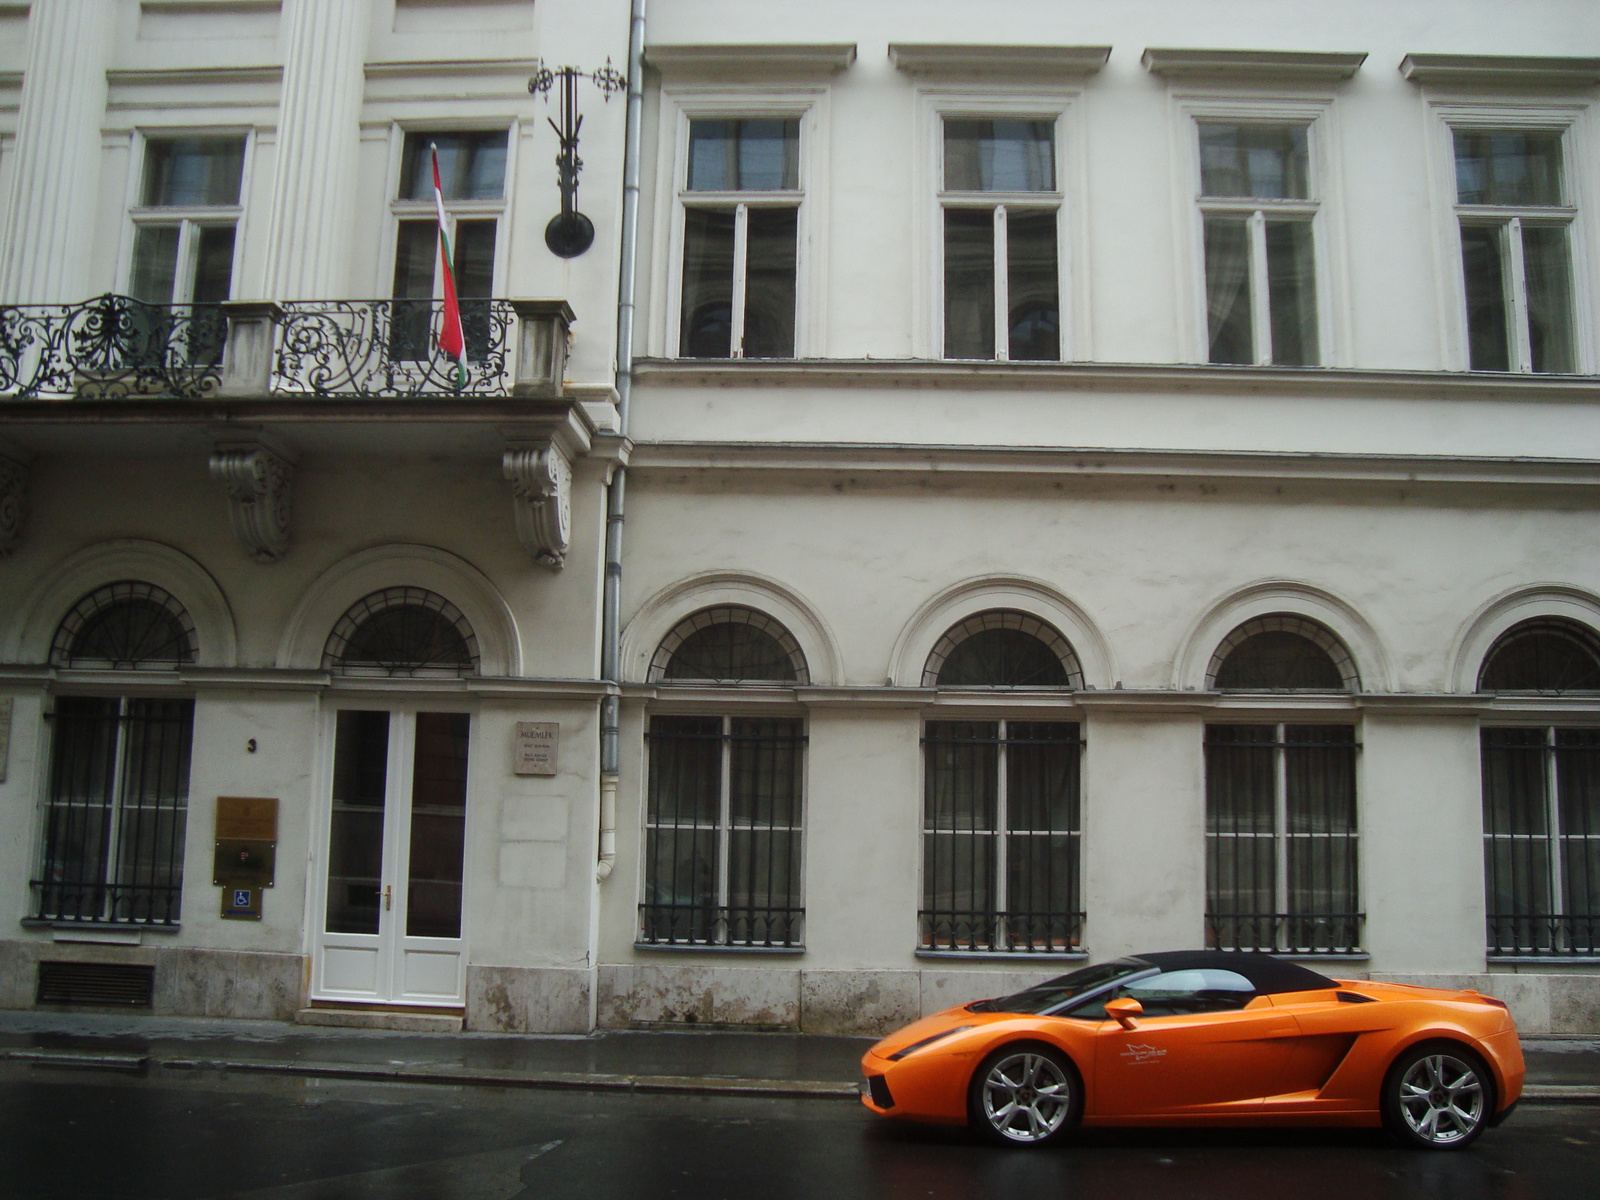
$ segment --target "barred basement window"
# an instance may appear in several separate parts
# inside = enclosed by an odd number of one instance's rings
[[[800,948],[804,942],[801,855],[804,733],[800,719],[726,716],[653,716],[649,732],[650,763],[647,800],[645,901],[641,905],[641,944]]]
[[[1358,745],[1350,725],[1211,725],[1206,728],[1207,880],[1206,943],[1208,947],[1312,954],[1354,952],[1360,947],[1362,915],[1359,910],[1355,759]]]
[[[52,725],[52,758],[41,877],[32,881],[35,920],[175,926],[179,917],[194,704],[192,700],[65,696],[57,699]]]
[[[323,669],[345,675],[405,677],[471,676],[479,672],[477,641],[469,622],[457,607],[436,593],[413,587],[393,587],[369,594],[350,608],[335,625],[323,652]]]
[[[1080,729],[1072,722],[999,720],[928,723],[924,741],[925,769],[923,901],[919,916],[919,948],[928,951],[970,951],[1047,953],[1073,952],[1081,945],[1084,914],[1080,909]]]

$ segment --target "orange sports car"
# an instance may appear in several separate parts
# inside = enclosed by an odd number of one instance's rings
[[[1044,1146],[1076,1126],[1259,1125],[1383,1126],[1407,1144],[1434,1149],[1461,1148],[1510,1114],[1521,1094],[1525,1067],[1515,1026],[1505,1003],[1472,991],[1450,991],[1376,982],[1336,980],[1263,953],[1195,951],[1141,954],[1082,969],[1012,995],[955,1007],[922,1019],[879,1041],[863,1058],[863,1104],[881,1115],[942,1124],[967,1124],[1002,1144]]]

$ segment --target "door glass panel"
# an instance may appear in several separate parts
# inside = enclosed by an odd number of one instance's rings
[[[1468,322],[1469,360],[1471,370],[1506,371],[1510,365],[1505,291],[1502,272],[1501,235],[1498,227],[1462,225],[1461,232],[1466,305]]]
[[[136,232],[130,290],[135,298],[153,304],[167,304],[172,302],[176,273],[180,229],[178,225],[142,225]]]
[[[1569,373],[1575,369],[1571,325],[1570,273],[1566,228],[1524,225],[1523,232],[1529,330],[1533,371],[1545,373]]]
[[[1207,218],[1204,225],[1204,241],[1209,337],[1209,361],[1213,363],[1250,364],[1254,359],[1248,275],[1250,256],[1247,225],[1242,217]]]
[[[732,290],[734,267],[735,214],[733,210],[691,209],[685,213],[684,252],[679,355],[693,358],[725,358],[731,355],[732,323]]]
[[[743,354],[749,358],[789,358],[794,354],[797,247],[797,208],[751,209],[748,214],[748,229]]]
[[[411,937],[459,938],[461,922],[466,789],[470,717],[467,713],[417,713],[413,773],[406,934]]]
[[[399,221],[393,290],[394,302],[390,333],[390,357],[397,361],[427,360],[431,355],[430,332],[432,318],[435,265],[438,256],[436,220],[428,219]]]
[[[1007,258],[1008,262],[1009,356],[1011,360],[1055,361],[1060,358],[1060,313],[1058,281],[1056,214],[1052,211],[1033,212],[1010,210],[1008,214]]]
[[[1275,365],[1312,366],[1319,360],[1317,330],[1312,226],[1306,222],[1267,222],[1265,232],[1268,272],[1268,289],[1273,361]]]
[[[944,271],[945,333],[944,357],[954,359],[991,359],[995,357],[994,318],[994,214],[992,209],[947,209],[945,215]]]
[[[326,931],[333,933],[377,934],[379,927],[384,824],[389,735],[389,713],[381,711],[342,711],[337,714],[329,856]]]

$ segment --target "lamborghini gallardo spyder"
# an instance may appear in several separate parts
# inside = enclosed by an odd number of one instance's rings
[[[969,1125],[994,1142],[1032,1147],[1055,1142],[1075,1126],[1278,1125],[1382,1126],[1406,1144],[1429,1149],[1459,1149],[1508,1116],[1521,1094],[1525,1067],[1515,1026],[1504,1002],[1476,993],[1332,978],[1264,953],[1196,951],[1141,954],[1089,967],[1010,995],[955,1007],[920,1020],[879,1041],[863,1058],[863,1103],[875,1113],[914,1121]]]

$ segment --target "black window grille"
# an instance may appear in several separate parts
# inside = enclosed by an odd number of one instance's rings
[[[650,680],[738,683],[809,683],[809,674],[805,658],[796,640],[781,623],[759,611],[739,606],[719,606],[700,610],[679,623],[659,644],[648,671]]]
[[[141,581],[120,581],[97,589],[76,603],[60,624],[52,642],[50,660],[55,666],[127,670],[144,669],[170,670],[196,661],[197,649],[194,624],[184,608],[168,591]]]
[[[323,652],[323,669],[341,674],[408,677],[476,675],[480,667],[476,636],[463,613],[443,596],[417,587],[391,587],[368,595],[351,607],[335,625]]]
[[[1356,731],[1345,725],[1218,725],[1207,726],[1205,747],[1207,896],[1206,945],[1218,949],[1275,951],[1302,954],[1353,953],[1360,949],[1364,915],[1359,910],[1359,852],[1355,782]]]
[[[924,742],[923,901],[919,914],[919,948],[930,951],[1073,953],[1081,946],[1084,914],[1081,910],[1080,728],[1075,722],[997,721],[928,722]]]
[[[640,942],[645,944],[797,948],[803,945],[804,911],[801,874],[804,734],[800,719],[723,716],[655,716],[650,720],[645,897],[640,907]]]
[[[1478,684],[1479,692],[1520,692],[1550,695],[1600,691],[1600,638],[1593,631],[1577,623],[1556,618],[1542,618],[1519,623],[1499,637],[1485,657]]]
[[[1490,955],[1600,955],[1600,729],[1522,728],[1487,728],[1481,731],[1487,928],[1487,947]]]
[[[1360,682],[1354,661],[1339,639],[1318,623],[1290,614],[1271,614],[1245,622],[1233,630],[1217,647],[1207,671],[1208,687],[1229,691],[1359,691]]]
[[[74,697],[58,697],[53,718],[53,745],[41,877],[32,881],[35,920],[174,926],[179,919],[194,704],[188,699]]]
[[[1041,687],[1071,690],[1083,687],[1081,669],[1071,645],[1056,629],[1029,614],[1008,610],[991,610],[969,617],[948,630],[935,645],[924,668],[923,687]]]

